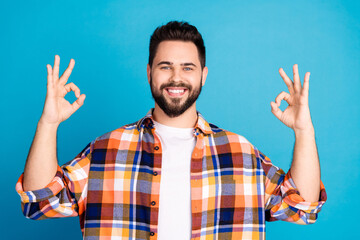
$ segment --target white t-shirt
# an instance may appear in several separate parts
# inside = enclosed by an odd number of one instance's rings
[[[160,187],[159,209],[158,230],[158,239],[163,240],[185,240],[191,238],[191,197],[190,176],[191,156],[196,143],[195,137],[193,133],[193,128],[178,128],[166,126],[154,121],[156,134],[160,139],[162,147],[162,161]]]

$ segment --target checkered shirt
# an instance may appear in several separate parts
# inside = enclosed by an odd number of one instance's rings
[[[23,212],[26,217],[32,219],[40,219],[79,216],[83,238],[87,240],[102,239],[157,239],[158,226],[159,199],[161,172],[162,147],[159,138],[155,133],[151,110],[145,117],[133,124],[126,125],[97,138],[86,146],[73,160],[58,168],[56,175],[52,181],[42,189],[31,191],[23,191],[21,175],[16,185],[16,189],[21,198]],[[313,224],[317,218],[317,214],[326,200],[326,192],[321,181],[320,198],[318,202],[306,202],[300,195],[290,175],[272,164],[270,160],[242,136],[219,128],[207,122],[199,113],[194,132],[196,143],[191,159],[191,201],[192,223],[191,238],[195,240],[210,239],[228,240],[233,239],[265,239],[265,221],[282,220],[299,224]]]

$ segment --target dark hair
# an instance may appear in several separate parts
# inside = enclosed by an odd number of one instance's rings
[[[198,52],[200,63],[203,69],[205,65],[205,48],[203,39],[201,35],[198,31],[196,27],[186,22],[171,21],[164,25],[156,28],[152,35],[150,39],[149,54],[149,64],[151,68],[159,43],[163,41],[170,40],[175,40],[188,41],[192,42],[196,45]]]

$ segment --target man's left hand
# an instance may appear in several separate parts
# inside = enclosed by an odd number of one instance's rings
[[[271,102],[272,112],[277,118],[287,126],[293,129],[296,133],[307,132],[313,132],[314,130],[313,125],[311,119],[309,107],[308,103],[309,85],[310,72],[306,72],[304,79],[303,88],[301,85],[301,81],[299,77],[298,69],[298,65],[296,63],[293,67],[293,74],[294,82],[288,77],[282,68],[279,69],[279,73],[287,86],[290,94],[286,92],[282,92],[276,97],[275,102]],[[279,108],[280,104],[283,99],[289,104],[287,108],[283,111]]]

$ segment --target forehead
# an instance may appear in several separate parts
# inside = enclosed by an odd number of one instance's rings
[[[154,63],[162,61],[170,61],[175,63],[180,62],[191,62],[195,63],[200,64],[197,47],[196,46],[193,42],[187,41],[162,41],[158,46],[154,60]]]

